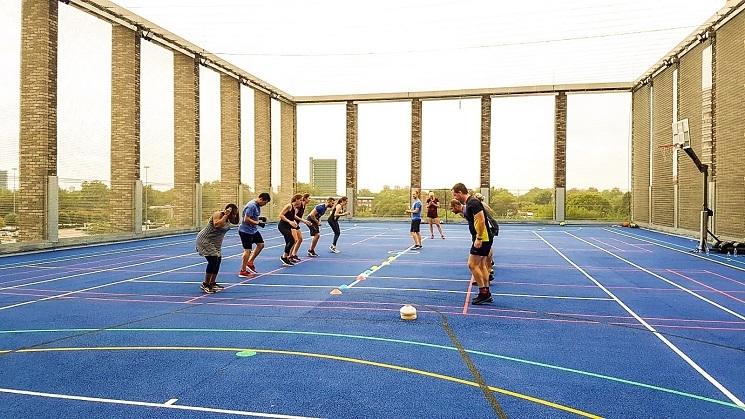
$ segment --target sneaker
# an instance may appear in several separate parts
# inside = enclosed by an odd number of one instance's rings
[[[341,252],[334,246],[332,244],[329,248],[331,253],[334,253],[337,254]]]
[[[491,293],[486,293],[488,294],[479,294],[472,300],[472,304],[475,305],[479,305],[493,302],[493,299]]]
[[[212,283],[211,289],[214,291],[212,292],[217,292],[222,291],[225,287],[219,284],[215,283],[213,285]]]
[[[204,283],[201,283],[200,288],[202,291],[202,292],[210,294],[215,292],[211,287]]]
[[[422,246],[420,245],[415,245],[411,248],[414,250],[422,249]]]
[[[441,236],[441,240],[442,238],[443,240],[447,238],[445,236]]]
[[[434,236],[431,236],[430,239],[434,239]]]
[[[249,277],[253,274],[252,273],[247,271],[248,270],[243,270],[239,272],[238,276],[241,277],[245,277],[243,278]]]
[[[285,266],[294,266],[294,263],[287,257],[282,257],[281,255],[280,259],[284,267]]]
[[[318,257],[318,254],[314,252],[316,251],[311,250],[308,250],[307,253],[308,257]]]
[[[301,262],[301,259],[296,255],[294,255],[289,257],[290,260],[295,263]]]
[[[246,272],[248,272],[248,274],[258,274],[258,272],[254,264],[250,263],[251,264],[247,264],[246,268]]]

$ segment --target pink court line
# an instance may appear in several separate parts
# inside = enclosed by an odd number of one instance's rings
[[[700,282],[694,279],[682,274],[668,268],[668,271],[679,276],[689,280],[693,282],[711,290],[715,292],[742,303],[745,303],[745,300],[733,296],[728,293]]]
[[[704,273],[705,273],[717,276],[724,279],[731,281],[740,285],[745,286],[745,283],[728,277],[715,272],[710,272],[712,271],[705,270]]]

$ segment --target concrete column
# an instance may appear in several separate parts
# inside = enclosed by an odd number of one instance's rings
[[[357,181],[358,177],[358,155],[357,151],[358,147],[358,105],[350,101],[346,103],[346,194],[349,199],[348,204],[348,209],[353,217],[355,212],[358,183]]]
[[[482,195],[485,197],[486,202],[489,202],[490,196],[490,155],[491,133],[491,97],[487,95],[481,96],[481,138],[480,161],[480,187]]]
[[[287,103],[283,101],[280,105],[281,109],[281,168],[280,191],[283,199],[289,202],[291,195],[295,193],[297,181],[297,128],[296,108],[295,104]]]
[[[174,211],[175,224],[180,227],[193,227],[199,225],[200,220],[195,212],[197,205],[201,211],[200,197],[196,195],[197,190],[194,185],[200,183],[200,164],[199,155],[200,141],[199,78],[199,63],[197,59],[174,51],[174,189],[177,205]]]
[[[235,203],[239,206],[238,197],[238,191],[240,184],[241,129],[240,84],[238,80],[225,74],[220,74],[221,116],[221,158],[220,207],[224,207],[227,203]]]
[[[413,99],[411,105],[411,173],[410,186],[412,190],[421,190],[421,163],[422,141],[422,103],[420,99]]]
[[[116,24],[112,28],[112,61],[111,154],[111,217],[113,232],[134,232],[135,190],[135,181],[140,179],[140,38],[134,30]]]
[[[567,120],[567,97],[565,92],[560,92],[556,95],[555,102],[554,159],[554,176],[555,196],[554,221],[565,221],[565,203],[566,181],[566,142]]]
[[[22,215],[18,217],[20,230],[19,239],[23,241],[37,241],[49,239],[47,229],[49,210],[58,211],[48,207],[47,198],[49,177],[57,178],[57,48],[58,4],[57,0],[22,0],[21,51],[20,124],[19,152],[20,168],[19,200],[17,210]]]
[[[271,100],[269,95],[258,90],[254,90],[255,98],[254,125],[255,123],[255,152],[254,177],[255,181],[254,190],[257,195],[263,192],[269,193],[271,189]]]

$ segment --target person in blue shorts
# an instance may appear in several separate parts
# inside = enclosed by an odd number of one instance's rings
[[[314,207],[308,215],[306,219],[309,223],[308,226],[312,237],[311,244],[307,252],[308,257],[317,257],[318,255],[315,251],[316,246],[320,238],[320,232],[321,218],[326,212],[330,208],[334,207],[335,203],[335,199],[331,197],[327,198],[325,203],[319,204]]]
[[[414,242],[412,249],[422,249],[422,240],[420,232],[421,217],[422,207],[422,203],[419,198],[419,191],[412,191],[412,208],[406,210],[406,213],[411,214],[411,225],[410,230],[411,236]]]
[[[264,242],[263,238],[259,232],[258,227],[264,227],[266,222],[266,218],[261,216],[261,208],[271,201],[271,196],[265,192],[260,194],[257,198],[247,203],[242,212],[242,222],[239,228],[239,234],[244,251],[243,251],[241,267],[239,274],[240,277],[249,277],[250,275],[258,273],[254,264],[255,260],[261,252],[264,247]],[[252,251],[253,244],[256,244],[256,249]]]

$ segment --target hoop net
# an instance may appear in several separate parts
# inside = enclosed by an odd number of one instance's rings
[[[680,145],[675,143],[669,143],[671,144],[666,144],[658,146],[658,151],[662,156],[664,160],[669,161],[673,161],[673,156],[680,147]]]

